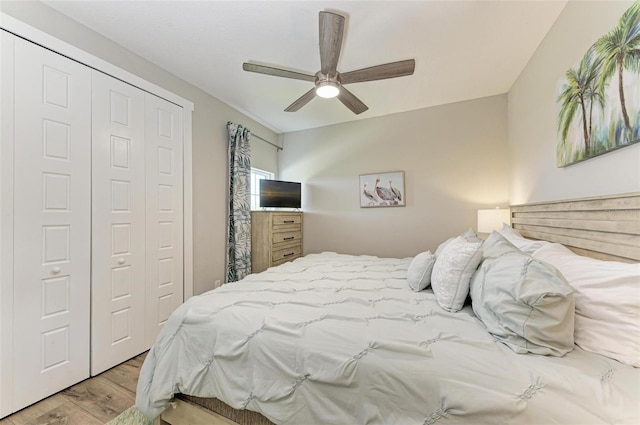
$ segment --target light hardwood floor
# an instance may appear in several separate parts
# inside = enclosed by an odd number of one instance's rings
[[[1,420],[0,425],[102,425],[111,420],[135,403],[135,393],[140,368],[146,356],[146,352],[95,377],[88,379]]]

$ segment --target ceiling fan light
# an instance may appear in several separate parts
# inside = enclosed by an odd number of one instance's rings
[[[333,98],[339,95],[340,90],[338,86],[334,83],[330,81],[325,81],[327,82],[322,82],[318,83],[316,89],[316,93],[319,97],[326,98]]]

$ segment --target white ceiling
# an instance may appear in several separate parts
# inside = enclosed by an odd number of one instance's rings
[[[335,124],[470,99],[507,93],[566,4],[567,0],[493,1],[281,1],[174,1],[45,1],[48,5],[216,97],[279,133]],[[312,87],[312,83],[251,73],[242,70],[242,62],[250,62],[313,74],[320,69],[318,46],[318,13],[322,9],[346,15],[345,32],[338,70],[343,72],[394,61],[415,58],[416,68],[413,76],[348,85],[348,89],[369,106],[369,110],[356,116],[336,99],[315,99],[297,112],[289,113],[282,110]]]

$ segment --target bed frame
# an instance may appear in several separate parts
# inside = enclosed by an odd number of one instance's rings
[[[511,206],[511,226],[528,238],[546,240],[563,244],[580,255],[605,260],[628,262],[640,262],[640,192],[594,197]]]
[[[259,413],[247,410],[237,410],[214,398],[200,398],[178,394],[174,400],[171,407],[164,411],[160,418],[160,425],[269,425],[275,425]]]
[[[518,205],[511,206],[511,225],[527,238],[546,240],[563,244],[580,255],[605,260],[628,262],[640,262],[640,192],[632,193]],[[167,409],[161,416],[160,423],[174,425],[274,425],[267,419],[258,413],[245,410],[236,410],[216,399],[204,399],[179,394],[174,401],[174,408]]]

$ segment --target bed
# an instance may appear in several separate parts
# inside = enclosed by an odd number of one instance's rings
[[[136,405],[146,415],[173,424],[304,424],[564,423],[640,423],[640,366],[634,332],[640,327],[640,257],[640,194],[633,194],[511,207],[513,228],[476,243],[470,234],[457,236],[436,253],[401,259],[341,255],[336,253],[312,254],[190,299],[171,316],[147,357],[140,374]],[[445,290],[442,264],[465,248],[478,263],[469,262],[456,278],[469,274],[467,292]],[[499,298],[512,291],[504,278],[499,291],[497,281],[519,261],[532,271],[510,299]],[[525,300],[529,315],[513,333],[502,314],[513,315],[514,299]],[[548,276],[550,264],[565,269],[568,277]],[[412,291],[409,284],[422,284],[428,274],[432,288]],[[416,267],[418,258],[434,258],[431,267]],[[613,275],[625,275],[607,286],[599,283]],[[537,287],[547,280],[556,282],[552,289]],[[566,249],[564,245],[580,251],[581,257]],[[616,263],[591,259],[605,256]],[[501,265],[506,257],[511,258],[507,269]],[[600,271],[584,276],[591,266]],[[546,305],[530,307],[540,300]]]

